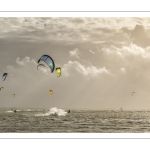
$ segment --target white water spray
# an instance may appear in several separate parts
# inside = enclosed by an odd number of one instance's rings
[[[35,116],[46,116],[58,114],[56,115],[61,116],[66,116],[67,112],[64,111],[64,110],[56,108],[56,107],[49,109],[48,112],[47,112],[43,114],[44,113],[40,114],[36,114]]]
[[[11,110],[7,110],[9,111],[5,111],[5,113],[15,113]]]

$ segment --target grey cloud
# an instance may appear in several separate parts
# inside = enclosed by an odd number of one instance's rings
[[[149,42],[150,44],[150,38],[145,29],[143,25],[136,25],[134,29],[133,31],[132,29],[131,36],[132,42],[142,47],[145,47],[150,46]]]
[[[85,22],[83,19],[84,18],[72,18],[71,21],[72,22],[74,23],[81,24]]]
[[[11,28],[7,28],[7,33],[3,32],[0,37],[6,39],[11,38],[12,40],[16,38],[17,41],[21,40],[22,42],[23,38],[26,41],[33,42],[37,41],[41,42],[48,41],[62,41],[66,42],[71,43],[82,45],[87,42],[87,43],[91,43],[97,41],[106,41],[106,44],[102,45],[105,46],[112,44],[116,45],[121,44],[119,45],[125,44],[121,42],[127,40],[128,41],[126,36],[119,38],[124,34],[121,32],[116,32],[116,28],[115,30],[111,28],[105,27],[100,27],[102,26],[97,24],[100,23],[95,21],[98,20],[102,20],[99,18],[95,18],[93,25],[90,28],[88,25],[90,18],[60,18],[25,18],[26,22],[24,23],[19,23],[24,19],[22,18],[18,18],[18,29],[13,30],[14,28],[13,23],[11,23],[16,21],[15,18],[11,18],[13,19],[6,19],[8,20],[8,24]],[[72,24],[72,20],[77,22],[78,26],[76,26]],[[39,22],[41,24],[36,25],[35,22]],[[46,24],[46,26],[44,29],[44,24]],[[13,38],[14,36],[15,34],[15,38]]]

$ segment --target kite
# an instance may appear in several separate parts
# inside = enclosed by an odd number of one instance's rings
[[[60,68],[56,68],[57,77],[60,77],[61,75],[61,68],[59,67]]]
[[[53,91],[52,90],[49,91],[50,93],[51,96],[53,93]]]
[[[13,97],[15,97],[15,94],[12,94]]]
[[[6,78],[8,74],[9,73],[4,73],[2,77],[3,82]]]
[[[2,86],[0,89],[0,92],[3,88]]]
[[[39,71],[39,67],[44,66],[42,67],[47,67],[43,64],[39,64],[37,67],[37,68]]]
[[[54,70],[55,68],[55,65],[53,60],[50,56],[46,55],[44,55],[38,60],[38,64],[40,61],[44,61],[50,68],[51,70],[51,74]]]
[[[131,95],[133,96],[133,93],[136,93],[134,92],[133,91]]]

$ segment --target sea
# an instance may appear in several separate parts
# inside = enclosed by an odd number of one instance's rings
[[[68,110],[59,109],[55,107],[54,108],[46,109],[16,109],[16,113],[9,108],[1,108],[0,111],[0,133],[149,133],[150,131],[150,111],[131,111],[109,110],[70,110],[70,113],[68,113]]]

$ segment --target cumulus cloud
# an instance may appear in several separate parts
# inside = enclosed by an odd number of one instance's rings
[[[21,60],[19,59],[21,58],[17,57],[16,62],[18,64],[22,66],[24,66],[24,65],[32,63],[33,64],[37,64],[35,60],[30,60],[30,58],[28,57],[26,57]]]
[[[131,44],[133,43],[129,44],[128,46],[123,46],[120,48],[113,45],[112,45],[108,48],[103,48],[103,51],[109,55],[114,54],[121,58],[121,57],[124,58],[130,56],[139,56],[145,58],[150,58],[150,54],[149,47],[145,48],[140,47],[135,44]]]
[[[71,62],[73,61],[70,61],[66,64],[65,64],[63,69],[65,70],[67,76],[68,75],[72,73],[74,73],[75,70],[79,73],[84,76],[90,76],[94,77],[104,73],[105,74],[110,74],[110,73],[105,67],[101,68],[95,68],[97,67],[90,65],[92,66],[87,66],[83,65],[77,61]]]
[[[18,65],[22,67],[22,69],[26,70],[27,72],[30,71],[34,72],[36,69],[38,64],[37,63],[33,58],[32,60],[28,57],[26,57],[21,60],[18,56],[15,62],[18,64]],[[41,68],[37,71],[42,72],[47,74],[49,71],[49,67],[44,67],[46,68],[39,67]]]
[[[73,49],[75,50],[69,51],[70,56],[72,57],[81,58],[79,57],[80,53],[80,52],[78,48]]]
[[[11,74],[12,74],[13,78],[16,78],[16,80],[20,80],[21,81],[23,79],[28,79],[26,78],[30,79],[26,81],[29,82],[32,80],[38,79],[37,78],[37,76],[41,76],[48,73],[49,71],[50,73],[49,67],[43,68],[39,68],[41,69],[37,70],[37,65],[38,65],[36,61],[33,58],[32,60],[28,57],[23,58],[22,61],[18,56],[15,62],[17,63],[15,64],[17,65],[13,66],[8,65],[6,68],[6,71]]]

